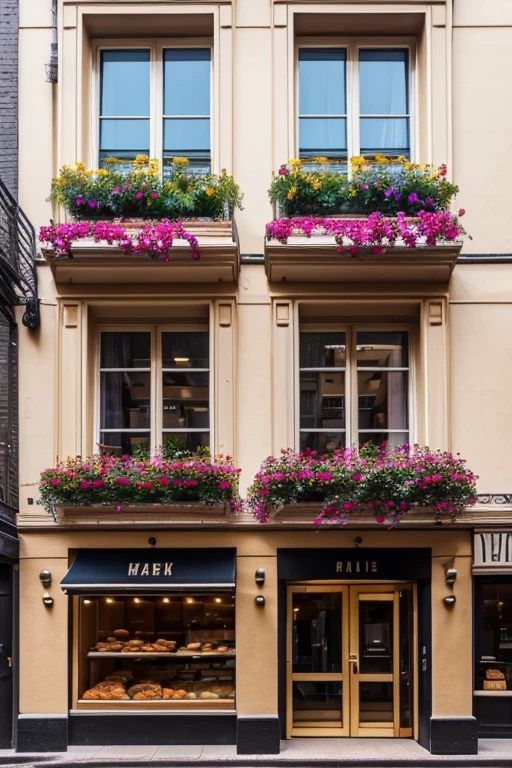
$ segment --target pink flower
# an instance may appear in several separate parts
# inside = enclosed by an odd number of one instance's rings
[[[129,485],[129,481],[127,478],[123,477],[118,477],[117,479],[116,477],[116,482],[120,485],[126,486]]]
[[[101,487],[104,485],[103,480],[99,479],[92,481],[92,483],[93,487],[97,487],[95,488]]]
[[[220,489],[225,490],[230,488],[231,486],[231,484],[227,481],[220,481],[218,485]]]
[[[97,207],[97,203],[95,201],[91,200],[89,201],[89,205],[92,209],[93,208]]]
[[[143,193],[140,191],[138,191],[135,196],[137,200],[138,199],[139,200],[143,198]]]
[[[61,482],[59,478],[51,478],[50,480],[50,484],[54,486],[60,485]]]
[[[150,198],[155,199],[159,198],[158,197],[158,194],[155,192],[151,192],[150,194]]]
[[[84,489],[88,489],[91,485],[91,483],[92,482],[83,480],[81,481],[80,482],[80,488]]]
[[[80,194],[76,199],[75,203],[76,203],[77,206],[81,206],[83,203],[83,198]]]
[[[120,187],[115,187],[112,191],[113,194],[120,194],[121,190]]]
[[[375,519],[377,523],[381,524],[385,523],[386,519],[385,517],[380,516],[376,516]]]

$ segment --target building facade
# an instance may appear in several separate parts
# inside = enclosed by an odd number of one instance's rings
[[[20,203],[37,228],[60,213],[48,202],[51,180],[65,164],[97,168],[112,154],[130,162],[139,154],[165,161],[179,154],[200,170],[233,174],[245,197],[232,221],[191,223],[202,253],[193,263],[180,239],[168,262],[123,255],[118,247],[86,240],[73,244],[73,259],[45,246],[38,265],[42,324],[37,336],[20,331],[20,669],[17,741],[19,751],[65,750],[68,744],[236,743],[239,753],[278,753],[280,739],[321,736],[414,738],[434,753],[476,753],[478,735],[511,735],[512,627],[511,479],[506,445],[512,410],[509,402],[512,245],[507,219],[506,139],[509,106],[503,98],[509,68],[512,9],[482,7],[478,0],[305,2],[234,0],[230,2],[81,2],[20,0]],[[244,494],[264,458],[287,448],[327,451],[377,439],[460,453],[478,476],[478,503],[453,522],[438,523],[430,510],[415,510],[392,529],[356,512],[347,526],[314,528],[315,505],[280,509],[266,525],[222,505],[141,506],[129,501],[118,508],[67,504],[48,510],[38,505],[40,472],[66,457],[89,456],[102,447],[122,454],[161,444],[170,438],[234,457]],[[292,157],[313,165],[318,154],[346,163],[348,156],[403,155],[410,163],[448,165],[471,239],[412,250],[391,247],[384,253],[340,254],[328,236],[266,241],[266,225],[275,215],[267,194],[275,172]],[[46,83],[45,69],[58,42],[58,83]]]

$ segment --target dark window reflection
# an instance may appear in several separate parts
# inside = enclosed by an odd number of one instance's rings
[[[477,592],[480,596],[477,606],[477,622],[478,630],[476,654],[476,666],[475,685],[477,690],[492,690],[498,692],[502,690],[512,690],[512,584],[501,583],[483,584]]]
[[[342,595],[338,593],[325,593],[321,594],[303,593],[293,593],[293,672],[341,672],[341,657],[342,653],[341,634],[341,615]]]
[[[335,721],[341,728],[342,724],[342,682],[293,682],[293,723],[297,728],[306,723],[315,722],[322,723]]]
[[[393,672],[393,608],[394,604],[392,600],[359,600],[360,664],[360,673],[375,673],[380,674]]]
[[[305,331],[300,333],[300,368],[344,367],[346,359],[346,334],[343,332],[307,332]]]

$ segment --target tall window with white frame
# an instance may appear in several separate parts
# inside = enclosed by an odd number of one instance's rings
[[[402,47],[366,47],[353,43],[341,47],[300,47],[298,53],[298,157],[308,160],[319,156],[325,157],[345,168],[349,157],[361,155],[369,157],[379,154],[391,157],[400,156],[411,157],[410,70],[410,49]]]
[[[398,444],[408,443],[410,438],[410,355],[409,332],[405,330],[370,330],[348,327],[341,331],[302,329],[300,333],[299,354],[299,419],[300,449],[310,448],[324,454],[354,444],[362,445],[367,442]]]
[[[211,48],[202,48],[157,46],[149,48],[116,48],[99,50],[99,157],[100,165],[108,156],[131,161],[138,155],[145,155],[162,160],[164,171],[175,156],[186,157],[194,170],[207,171],[211,169]]]
[[[157,446],[183,448],[191,451],[210,445],[210,398],[209,335],[207,330],[167,330],[156,327],[148,330],[105,330],[100,332],[99,434],[98,444],[103,452],[117,455],[132,454],[138,450],[146,452]]]

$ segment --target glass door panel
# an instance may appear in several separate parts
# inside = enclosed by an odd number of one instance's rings
[[[344,673],[347,667],[348,643],[348,587],[336,586],[298,586],[289,588],[288,601],[288,643],[287,666],[288,679],[287,736],[348,735],[348,700],[344,690]]]

